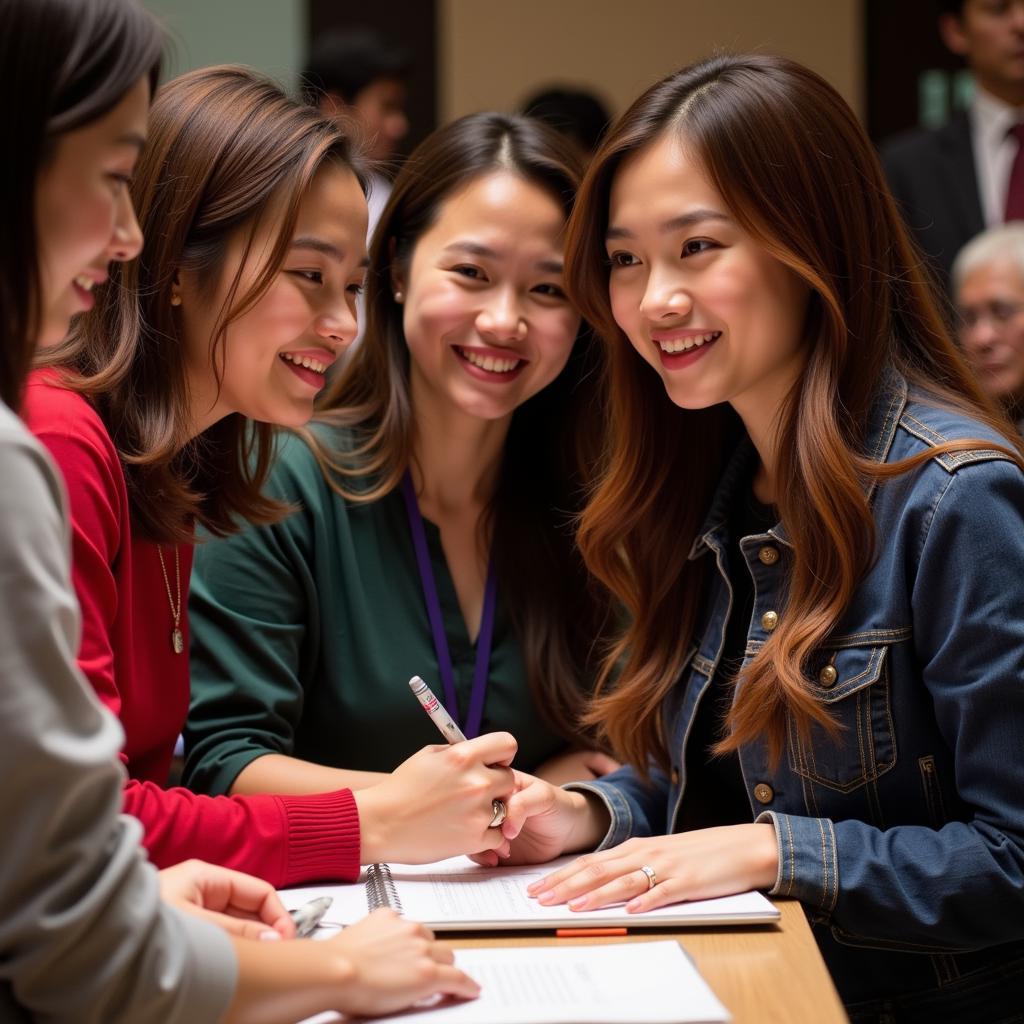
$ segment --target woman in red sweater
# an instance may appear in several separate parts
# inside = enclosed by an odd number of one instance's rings
[[[145,240],[140,259],[75,280],[88,308],[66,342],[49,355],[28,388],[23,410],[30,427],[54,455],[68,484],[73,530],[73,578],[84,618],[79,665],[124,728],[125,810],[142,821],[150,857],[159,867],[196,857],[252,873],[280,886],[325,877],[352,878],[364,862],[395,856],[394,831],[434,840],[421,845],[425,859],[506,845],[498,829],[489,829],[493,800],[510,793],[514,739],[498,733],[451,750],[428,747],[373,788],[360,830],[360,803],[349,789],[309,796],[205,797],[165,786],[176,737],[185,719],[189,697],[187,602],[194,523],[223,536],[241,519],[265,523],[288,511],[259,493],[272,453],[271,424],[295,426],[308,421],[327,369],[355,336],[354,304],[365,272],[366,206],[359,167],[344,136],[312,110],[287,99],[275,84],[243,68],[221,67],[186,74],[160,90],[151,113],[149,139],[131,188]]]

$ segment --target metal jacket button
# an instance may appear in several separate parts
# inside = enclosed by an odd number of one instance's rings
[[[838,673],[833,665],[826,665],[821,670],[819,674],[819,681],[822,687],[829,688],[835,684],[838,678]]]
[[[767,611],[762,615],[761,624],[764,630],[771,633],[778,625],[779,617],[775,611]]]
[[[754,788],[754,796],[761,804],[768,804],[774,799],[774,792],[771,786],[765,783],[759,783]]]
[[[759,549],[758,558],[764,565],[769,566],[773,565],[778,562],[780,556],[778,551],[774,546],[766,545]]]

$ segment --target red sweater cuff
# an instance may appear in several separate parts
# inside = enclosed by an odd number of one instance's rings
[[[351,790],[345,789],[330,793],[307,796],[278,796],[286,818],[288,841],[284,885],[297,885],[319,880],[336,880],[353,881],[358,877],[360,869],[360,829],[357,805]]]

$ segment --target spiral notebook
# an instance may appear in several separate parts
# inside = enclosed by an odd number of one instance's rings
[[[696,926],[775,923],[781,915],[761,893],[749,892],[720,898],[673,904],[641,914],[628,914],[622,905],[592,911],[572,912],[565,906],[542,906],[526,894],[526,886],[573,859],[569,857],[543,865],[485,868],[463,856],[426,865],[376,864],[365,867],[357,884],[329,885],[287,890],[280,895],[290,910],[317,896],[330,895],[334,901],[321,926],[329,929],[351,924],[378,907],[389,907],[438,931],[492,931],[594,927],[669,928]]]

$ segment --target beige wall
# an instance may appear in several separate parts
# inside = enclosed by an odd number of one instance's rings
[[[441,121],[480,109],[511,110],[533,88],[553,81],[590,85],[618,113],[647,86],[668,73],[715,50],[779,52],[803,61],[830,80],[859,112],[862,108],[862,63],[861,0],[481,0],[440,0],[439,113]]]

